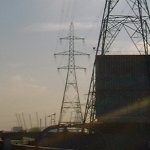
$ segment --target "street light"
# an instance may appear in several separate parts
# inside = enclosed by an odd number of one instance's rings
[[[50,125],[56,125],[55,124],[55,119],[56,113],[54,113],[46,117],[50,117]],[[53,123],[54,124],[52,124],[52,123]]]

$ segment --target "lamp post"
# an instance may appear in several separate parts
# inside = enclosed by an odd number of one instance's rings
[[[50,126],[53,125],[55,125],[55,119],[56,113],[54,113],[46,117],[50,117]]]

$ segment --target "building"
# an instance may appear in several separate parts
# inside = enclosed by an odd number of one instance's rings
[[[105,122],[132,122],[140,122],[144,121],[145,122],[149,120],[150,114],[150,55],[99,55],[96,59],[96,101],[95,105],[96,111],[96,117],[98,121]]]
[[[23,131],[23,127],[21,126],[14,126],[16,127],[12,127],[12,131],[14,132],[18,132]]]

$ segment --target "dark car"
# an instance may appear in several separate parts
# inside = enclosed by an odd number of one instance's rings
[[[97,150],[104,149],[108,149],[107,145],[101,133],[97,130],[87,125],[83,125],[76,124],[78,125],[61,125],[51,126],[42,131],[39,135],[35,141],[35,146],[36,148],[45,147],[55,148],[72,149],[78,149],[83,150],[92,149]]]

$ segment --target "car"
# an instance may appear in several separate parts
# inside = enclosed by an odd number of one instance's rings
[[[82,150],[95,149],[93,150],[107,149],[107,145],[101,132],[95,128],[91,128],[93,127],[91,125],[83,124],[69,124],[65,125],[57,125],[51,126],[42,131],[39,135],[35,140],[35,147],[37,148],[44,147],[66,149],[78,149]]]

